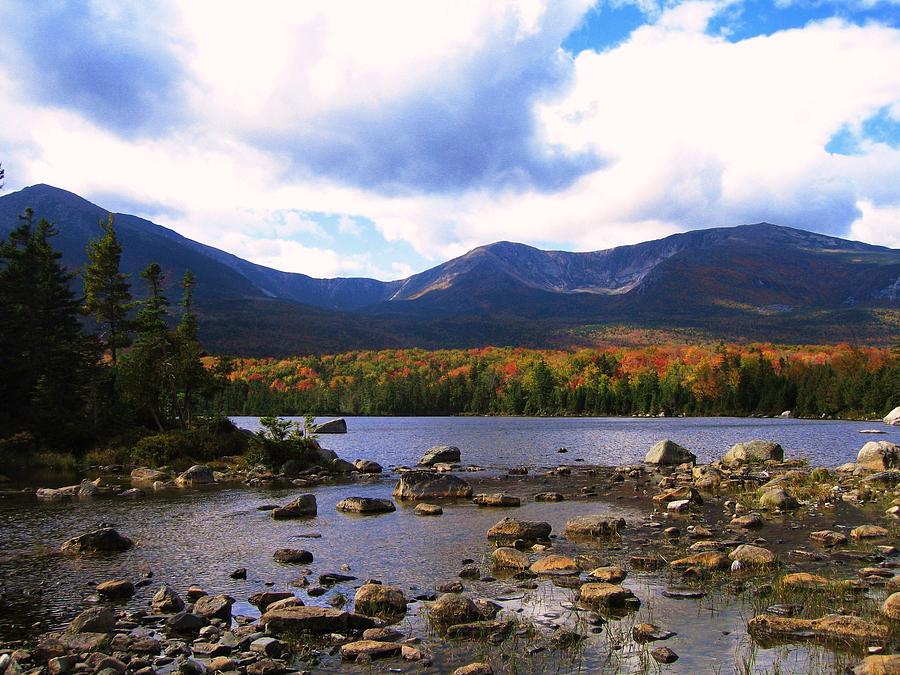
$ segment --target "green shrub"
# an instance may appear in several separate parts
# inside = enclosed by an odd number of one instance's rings
[[[279,418],[265,417],[259,419],[263,429],[250,437],[249,449],[244,457],[244,462],[250,466],[263,465],[271,469],[279,469],[289,460],[296,460],[303,466],[308,466],[314,463],[318,458],[317,454],[318,444],[314,438],[304,434],[297,423]]]
[[[143,437],[137,442],[131,452],[131,458],[136,464],[150,466],[159,466],[170,464],[180,457],[193,457],[196,449],[192,444],[190,439],[180,432],[171,432]]]

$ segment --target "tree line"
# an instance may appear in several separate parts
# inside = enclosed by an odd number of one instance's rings
[[[804,417],[880,417],[900,403],[900,349],[857,348],[847,345],[812,347],[781,347],[770,345],[721,345],[679,346],[569,352],[498,348],[474,350],[393,350],[283,359],[216,359],[215,366],[228,372],[228,384],[215,394],[214,407],[228,414],[271,415],[277,414],[430,415],[487,414],[512,415],[777,415],[787,410]]]

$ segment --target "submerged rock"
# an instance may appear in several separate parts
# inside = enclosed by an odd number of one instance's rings
[[[818,619],[803,619],[775,616],[764,614],[754,617],[748,624],[748,630],[754,638],[767,638],[772,640],[799,641],[814,639],[860,642],[884,642],[888,636],[888,630],[886,626],[856,616],[834,614],[826,615]]]
[[[133,547],[133,542],[128,538],[121,535],[114,528],[102,528],[92,532],[75,537],[64,542],[61,547],[62,552],[73,554],[84,554],[108,552],[121,552],[126,551]]]
[[[402,474],[392,494],[394,498],[402,500],[428,500],[461,499],[471,498],[473,491],[471,485],[464,480],[456,476],[447,474],[437,474],[426,471],[409,471]]]

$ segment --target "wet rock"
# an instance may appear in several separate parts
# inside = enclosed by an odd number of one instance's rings
[[[267,591],[252,595],[248,598],[248,602],[258,608],[262,612],[266,612],[269,606],[281,600],[294,597],[294,593],[284,592],[275,592]]]
[[[816,619],[804,619],[781,617],[764,614],[752,618],[748,624],[748,630],[753,637],[772,640],[801,641],[813,639],[834,640],[852,642],[884,642],[888,636],[887,627],[856,616],[832,614]]]
[[[485,620],[451,625],[446,630],[447,637],[452,640],[485,640],[495,642],[507,638],[512,631],[514,622],[506,620]]]
[[[900,468],[900,446],[894,443],[887,441],[869,441],[861,449],[858,454],[856,465],[858,469],[874,471],[883,471],[895,468]]]
[[[177,593],[166,584],[163,584],[154,595],[151,600],[151,605],[154,611],[158,613],[171,613],[183,611],[185,607],[185,603]]]
[[[130,539],[119,534],[115,529],[106,527],[70,539],[62,544],[61,549],[64,553],[75,554],[86,554],[110,552],[123,552],[133,547],[133,543]]]
[[[111,609],[103,607],[92,607],[80,613],[76,618],[71,621],[66,630],[68,634],[95,633],[110,633],[115,629],[116,621],[115,613]]]
[[[827,588],[831,582],[827,579],[819,575],[805,572],[786,574],[780,581],[782,587],[790,589],[797,589],[812,590],[822,588]]]
[[[653,659],[659,663],[664,664],[669,664],[673,663],[679,659],[678,654],[668,647],[663,646],[654,649],[650,652]]]
[[[156,469],[145,467],[138,467],[133,470],[130,475],[132,482],[151,483],[158,481],[167,481],[170,477],[168,473]]]
[[[764,520],[759,514],[751,513],[733,518],[730,522],[730,526],[749,529],[762,527]]]
[[[363,655],[373,660],[395,657],[401,654],[402,650],[402,645],[392,642],[383,642],[371,640],[362,640],[343,645],[340,649],[341,656],[343,660],[356,661],[359,657]]]
[[[506,517],[491,527],[487,532],[487,538],[494,540],[504,540],[513,541],[519,539],[529,541],[545,540],[549,538],[552,528],[548,522],[524,521],[512,518]]]
[[[615,584],[619,583],[625,579],[627,574],[621,567],[615,566],[606,566],[602,567],[596,568],[588,573],[589,577],[601,582]]]
[[[297,606],[277,610],[267,611],[259,618],[259,625],[266,628],[268,632],[277,635],[283,633],[295,634],[304,632],[318,635],[330,633],[344,633],[349,630],[362,630],[373,627],[375,622],[371,618],[328,607],[304,606]]]
[[[460,462],[461,454],[458,447],[446,445],[439,445],[431,448],[422,456],[418,463],[419,466],[431,466],[437,463],[456,463]]]
[[[237,663],[231,658],[227,656],[218,656],[211,659],[208,663],[208,669],[214,672],[224,672],[237,671],[238,669]]]
[[[170,616],[166,623],[169,629],[174,632],[182,634],[196,634],[202,628],[209,625],[209,619],[202,615],[182,611]]]
[[[722,459],[722,463],[726,465],[734,465],[746,463],[753,463],[769,461],[776,461],[781,462],[784,458],[784,450],[779,444],[771,441],[759,440],[755,440],[748,442],[735,444]]]
[[[891,619],[900,620],[900,592],[896,592],[888,596],[882,605],[881,610],[883,614]]]
[[[574,518],[567,521],[565,525],[564,534],[568,539],[591,538],[601,538],[613,536],[622,532],[626,525],[624,519],[619,519],[598,515],[588,515]]]
[[[371,628],[364,631],[361,637],[365,640],[370,640],[384,642],[393,642],[402,638],[404,634],[399,631],[388,628],[381,627],[377,628]]]
[[[370,583],[362,586],[356,591],[354,603],[355,609],[358,613],[368,616],[390,619],[395,619],[406,614],[407,600],[401,589],[392,586]]]
[[[473,491],[471,485],[459,477],[447,474],[437,474],[426,471],[409,471],[402,474],[392,494],[394,498],[402,500],[428,500],[461,499],[471,498]]]
[[[463,595],[447,593],[438,598],[428,609],[428,616],[430,621],[438,626],[444,627],[478,621],[482,616],[472,599]]]
[[[542,492],[534,495],[534,501],[539,502],[559,502],[564,501],[564,497],[561,493],[555,492]]]
[[[194,465],[178,476],[175,480],[175,484],[179,487],[191,487],[200,485],[213,484],[215,480],[212,469],[205,465]]]
[[[731,564],[728,557],[724,553],[713,551],[707,551],[672,561],[669,566],[675,569],[684,569],[694,567],[709,570],[722,570],[729,569]]]
[[[321,423],[312,426],[311,431],[314,434],[342,434],[347,433],[347,426],[345,418],[336,418],[331,420],[327,420]]]
[[[900,654],[892,655],[873,655],[867,657],[858,665],[852,671],[854,675],[894,675],[900,672]]]
[[[623,607],[630,604],[639,604],[632,591],[615,584],[598,582],[599,583],[587,583],[580,586],[577,593],[578,599],[583,603],[591,606],[608,607]]]
[[[336,505],[336,510],[346,512],[351,512],[365,514],[371,514],[392,512],[396,510],[394,503],[389,499],[384,499],[364,497],[350,497],[342,500]]]
[[[261,654],[268,657],[277,658],[281,657],[285,650],[284,644],[276,638],[268,637],[263,637],[257,639],[250,643],[249,650],[255,653]]]
[[[272,510],[271,514],[274,519],[288,519],[308,517],[317,515],[317,505],[315,495],[311,494],[304,494],[287,504],[281,507]]]
[[[443,509],[440,505],[424,503],[416,505],[414,512],[415,514],[421,516],[438,516],[443,514]]]
[[[511,547],[501,547],[495,549],[492,553],[492,562],[495,567],[506,569],[523,570],[528,569],[529,565],[529,561],[527,555],[523,552]]]
[[[759,503],[762,508],[779,510],[783,511],[795,509],[799,507],[799,502],[795,497],[783,488],[770,488],[762,493],[759,498]]]
[[[475,662],[459,668],[453,671],[452,675],[494,675],[494,672],[492,668],[489,664],[481,662]]]
[[[633,640],[641,644],[653,641],[660,641],[669,639],[675,636],[675,632],[662,629],[658,626],[648,623],[640,623],[633,626],[632,631]]]
[[[855,539],[865,539],[886,537],[889,533],[887,529],[881,526],[869,525],[862,525],[851,530],[851,536]]]
[[[237,568],[229,575],[231,579],[240,580],[245,580],[247,577],[247,569],[242,567],[241,568]]]
[[[744,565],[761,567],[774,565],[777,561],[775,554],[766,548],[749,544],[742,544],[736,548],[729,554],[729,558],[733,561],[737,561]]]
[[[847,536],[842,533],[830,530],[822,530],[818,531],[815,531],[810,534],[810,539],[819,544],[826,546],[833,546],[845,544],[848,540]]]
[[[666,507],[667,511],[674,512],[685,512],[689,510],[691,503],[688,499],[682,499],[669,502]]]
[[[648,452],[645,457],[644,462],[649,464],[675,466],[686,463],[694,464],[696,461],[696,456],[684,447],[670,440],[663,440],[655,444]]]
[[[568,556],[556,554],[552,554],[539,559],[529,567],[530,571],[535,574],[548,575],[570,575],[579,573],[579,569],[575,560]]]
[[[282,661],[270,658],[266,658],[249,664],[246,668],[247,675],[281,675],[287,672],[286,664]]]
[[[383,472],[383,467],[378,463],[370,460],[360,459],[353,463],[357,470],[365,474],[379,474]]]
[[[101,596],[112,599],[119,599],[132,597],[135,592],[135,587],[132,582],[125,580],[108,580],[97,585],[96,590]]]
[[[520,507],[520,498],[500,493],[493,494],[479,494],[474,496],[472,501],[479,506],[500,507]]]
[[[230,623],[232,606],[236,599],[226,595],[207,596],[207,595],[196,600],[193,607],[193,612],[209,619],[217,618]]]

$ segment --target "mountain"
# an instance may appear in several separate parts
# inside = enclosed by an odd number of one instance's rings
[[[900,334],[900,251],[765,223],[691,231],[650,242],[593,252],[545,251],[522,244],[501,242],[483,246],[409,278],[387,282],[363,278],[322,279],[270,269],[184,237],[171,230],[132,215],[116,214],[115,223],[124,250],[122,264],[139,292],[138,273],[151,261],[159,262],[173,283],[189,268],[198,278],[196,297],[207,346],[213,351],[252,355],[409,346],[449,347],[515,344],[526,346],[563,346],[592,341],[594,332],[614,323],[667,329],[685,328],[707,338],[890,343]],[[107,211],[75,194],[47,185],[37,185],[0,197],[0,234],[5,235],[27,207],[56,224],[60,232],[54,243],[71,269],[85,264],[87,242],[98,235]]]

